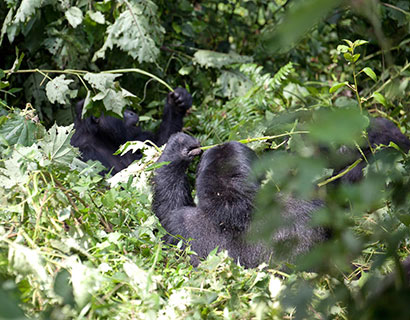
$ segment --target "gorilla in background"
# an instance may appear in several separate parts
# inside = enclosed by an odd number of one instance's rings
[[[138,125],[139,118],[137,114],[130,110],[124,110],[123,120],[103,114],[97,118],[93,116],[83,119],[81,118],[83,106],[83,102],[79,102],[76,106],[76,117],[74,123],[75,132],[71,139],[71,144],[79,149],[82,155],[82,161],[94,160],[98,160],[108,169],[112,169],[112,173],[114,174],[129,166],[133,161],[141,158],[141,154],[129,152],[123,156],[112,154],[118,150],[119,146],[127,141],[134,140],[143,141],[150,140],[159,146],[165,143],[172,134],[181,131],[183,126],[183,118],[188,110],[192,105],[192,96],[183,88],[177,88],[168,94],[163,113],[163,117],[159,129],[156,134],[147,131],[143,131]]]
[[[391,142],[393,142],[401,148],[406,154],[410,149],[410,141],[408,137],[404,135],[394,123],[388,119],[378,117],[380,118],[370,118],[370,122],[367,133],[368,140],[364,146],[360,147],[366,159],[364,159],[354,168],[341,177],[339,182],[354,183],[360,181],[363,177],[363,170],[367,165],[367,160],[371,159],[372,155],[372,149],[376,148],[376,146],[382,144],[387,146]],[[339,167],[335,169],[335,175],[347,169],[349,165],[359,158],[363,158],[362,154],[357,149],[353,150],[349,148],[342,148],[338,151],[349,160],[351,163]]]
[[[245,237],[258,232],[250,224],[252,219],[255,197],[260,187],[258,182],[251,178],[251,164],[256,158],[254,151],[239,142],[230,142],[211,148],[203,154],[197,171],[196,184],[198,206],[194,205],[186,173],[189,164],[201,151],[199,142],[194,138],[183,133],[177,133],[170,137],[166,147],[158,162],[171,162],[157,169],[153,178],[153,210],[168,233],[165,240],[170,243],[176,244],[179,240],[172,235],[180,235],[186,239],[192,238],[191,247],[199,256],[191,256],[191,261],[194,266],[199,265],[199,258],[206,258],[209,253],[216,248],[227,250],[229,255],[242,265],[249,268],[258,266],[262,262],[268,263],[278,257],[278,253],[270,246],[260,243],[248,243]],[[289,258],[294,258],[298,255],[307,252],[314,244],[325,240],[329,234],[322,228],[309,227],[312,213],[324,205],[319,201],[305,201],[279,195],[277,200],[281,205],[281,216],[286,225],[276,230],[272,237],[273,244],[279,244],[291,241],[293,244]]]

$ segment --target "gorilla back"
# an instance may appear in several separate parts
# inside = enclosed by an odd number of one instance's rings
[[[198,201],[198,207],[194,204],[185,170],[195,155],[199,154],[199,141],[181,132],[171,137],[158,162],[169,161],[169,164],[156,169],[153,181],[153,210],[163,226],[170,234],[166,237],[166,241],[174,244],[179,241],[173,235],[180,235],[186,239],[192,238],[191,247],[198,255],[190,258],[194,266],[200,262],[198,258],[204,258],[216,248],[228,250],[228,254],[245,267],[254,267],[263,262],[269,263],[271,259],[280,258],[274,247],[292,242],[292,252],[286,257],[291,259],[308,251],[314,244],[327,239],[327,233],[324,229],[310,227],[311,214],[323,205],[317,201],[302,201],[279,195],[276,200],[282,205],[280,214],[285,224],[272,233],[273,246],[269,246],[264,243],[249,243],[246,238],[258,232],[257,227],[251,226],[255,196],[259,189],[259,183],[251,177],[251,165],[256,156],[252,150],[244,145],[236,142],[229,142],[208,150],[203,155],[197,171],[196,185]]]
[[[114,174],[125,168],[135,160],[141,158],[141,154],[137,153],[133,154],[130,152],[123,156],[115,155],[112,154],[118,150],[119,146],[127,141],[134,140],[142,141],[149,140],[158,145],[164,144],[168,139],[170,135],[182,130],[183,124],[183,118],[187,110],[192,106],[192,97],[184,88],[176,88],[174,91],[168,94],[164,109],[162,121],[156,134],[146,131],[142,131],[138,124],[139,118],[137,114],[129,110],[124,110],[123,119],[117,118],[103,114],[97,118],[93,116],[83,119],[81,118],[83,106],[83,102],[76,104],[76,116],[74,124],[75,132],[71,140],[72,145],[79,148],[82,155],[82,160],[99,160],[107,169],[111,169]]]

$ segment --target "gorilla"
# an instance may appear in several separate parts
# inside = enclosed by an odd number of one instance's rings
[[[314,228],[309,226],[312,213],[324,206],[320,201],[310,201],[298,200],[282,195],[277,195],[277,200],[281,205],[281,217],[286,224],[274,231],[271,239],[275,246],[268,246],[265,242],[248,242],[248,238],[259,231],[251,224],[253,214],[255,197],[260,187],[259,182],[251,175],[251,166],[256,157],[255,153],[249,148],[239,142],[229,142],[209,149],[202,156],[197,171],[196,179],[197,207],[193,200],[186,172],[189,164],[195,156],[201,153],[199,142],[194,138],[183,133],[178,133],[171,136],[158,162],[170,162],[155,170],[153,180],[153,201],[152,208],[162,225],[169,234],[165,237],[165,241],[172,244],[178,243],[177,234],[186,239],[193,239],[190,243],[197,256],[191,256],[191,263],[195,266],[215,248],[227,250],[229,255],[242,265],[248,268],[256,267],[263,262],[270,262],[278,258],[278,252],[273,248],[290,241],[294,242],[289,259],[307,252],[315,243],[327,240],[328,233],[321,227]]]
[[[363,160],[371,160],[373,154],[371,150],[375,148],[379,145],[388,145],[392,142],[399,146],[406,154],[410,149],[410,141],[408,137],[404,135],[392,121],[385,118],[370,118],[370,123],[367,132],[367,141],[365,145],[361,146],[362,154],[357,149],[353,150],[349,148],[343,147],[339,149],[340,154],[347,160],[344,165],[335,168],[335,176],[347,169],[350,164],[346,166],[346,162],[352,163],[359,158],[367,157]],[[367,165],[367,161],[361,161],[357,166],[342,176],[339,182],[348,183],[355,183],[363,179],[363,170]]]
[[[108,169],[112,169],[112,173],[114,174],[129,166],[133,161],[141,158],[141,154],[129,152],[123,156],[112,154],[118,150],[119,146],[127,141],[134,140],[143,141],[150,140],[159,146],[165,143],[172,134],[181,131],[183,126],[183,118],[188,110],[192,105],[192,97],[184,88],[177,88],[168,94],[164,109],[162,121],[156,134],[147,131],[143,131],[138,125],[139,118],[137,114],[130,110],[125,110],[122,119],[102,114],[99,118],[92,116],[82,119],[83,102],[79,102],[76,106],[76,117],[74,123],[75,132],[71,139],[71,144],[79,149],[82,155],[82,161],[93,160],[98,160]]]

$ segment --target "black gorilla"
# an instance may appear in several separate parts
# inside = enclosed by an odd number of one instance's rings
[[[401,148],[406,154],[410,149],[410,141],[408,137],[404,135],[394,123],[394,122],[384,118],[370,118],[370,123],[367,132],[368,140],[361,148],[362,151],[367,160],[371,160],[372,154],[372,150],[378,145],[389,145],[390,142],[393,142]],[[367,164],[363,159],[357,166],[342,176],[340,180],[341,182],[354,183],[360,181],[363,177],[363,170]],[[358,150],[352,150],[348,148],[341,148],[340,151],[347,161],[351,163],[363,156]],[[341,172],[347,169],[348,166],[344,165],[335,169],[336,175]]]
[[[261,243],[248,243],[246,237],[257,232],[250,224],[253,212],[255,196],[259,189],[259,183],[250,177],[252,161],[256,158],[255,153],[249,148],[237,142],[229,142],[207,150],[202,157],[197,172],[196,185],[198,201],[198,207],[194,204],[186,174],[186,170],[193,157],[200,153],[199,142],[194,138],[182,133],[171,136],[163,153],[158,162],[171,162],[157,169],[153,179],[153,211],[169,234],[166,238],[167,242],[176,244],[178,240],[172,235],[180,235],[186,239],[192,238],[191,247],[199,256],[191,256],[192,265],[197,265],[200,258],[205,258],[214,248],[226,249],[231,257],[246,267],[254,267],[263,262],[268,262],[278,256],[273,248]],[[289,240],[295,242],[290,259],[299,254],[307,252],[315,243],[325,240],[327,236],[325,229],[309,227],[309,223],[312,212],[323,206],[319,201],[309,202],[279,195],[278,200],[282,205],[281,217],[287,224],[274,232],[272,239],[274,243],[283,243]]]
[[[112,154],[118,150],[119,146],[127,141],[133,140],[137,140],[141,141],[150,140],[158,145],[164,144],[172,134],[182,130],[183,124],[183,118],[186,112],[192,105],[192,97],[184,88],[176,88],[175,91],[169,93],[165,104],[162,121],[156,134],[142,130],[137,124],[139,120],[138,115],[132,111],[128,110],[124,111],[123,119],[119,119],[111,116],[103,115],[97,118],[93,116],[83,119],[81,118],[83,102],[78,103],[76,107],[75,132],[71,140],[72,145],[79,148],[82,155],[82,160],[98,160],[109,169],[113,168],[112,173],[114,174],[128,166],[133,161],[141,158],[141,154],[129,152],[123,156]]]

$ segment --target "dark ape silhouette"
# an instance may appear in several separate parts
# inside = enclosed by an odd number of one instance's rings
[[[123,119],[120,119],[102,114],[99,118],[93,116],[83,119],[81,118],[83,106],[83,102],[78,103],[76,107],[76,116],[74,124],[75,132],[71,140],[72,145],[79,148],[82,155],[82,160],[98,160],[108,169],[112,169],[113,174],[125,168],[135,160],[141,158],[141,154],[129,152],[123,156],[112,154],[118,150],[119,146],[127,141],[134,140],[142,141],[149,140],[158,145],[164,144],[172,134],[182,130],[183,124],[183,118],[186,112],[192,105],[192,97],[184,88],[176,88],[175,91],[169,93],[165,104],[162,121],[156,134],[146,131],[137,126],[139,119],[138,115],[132,111],[128,110],[124,111]]]
[[[198,202],[196,207],[194,203],[186,174],[186,169],[194,157],[200,153],[199,142],[194,138],[183,133],[178,133],[171,136],[163,153],[158,162],[171,162],[155,170],[153,181],[153,210],[159,219],[162,225],[169,233],[165,240],[170,243],[176,244],[179,240],[173,235],[180,235],[186,239],[192,238],[191,247],[199,256],[191,256],[192,265],[197,265],[200,258],[205,258],[214,248],[226,249],[231,257],[246,267],[254,267],[263,262],[268,262],[278,256],[273,247],[260,243],[249,243],[246,238],[253,233],[258,232],[251,225],[255,196],[259,189],[259,184],[256,180],[251,178],[251,165],[256,156],[252,150],[244,145],[237,142],[229,142],[210,149],[203,154],[197,171],[196,186]],[[324,206],[320,201],[305,201],[279,195],[277,199],[281,206],[282,210],[280,214],[286,225],[275,231],[272,237],[273,243],[284,243],[289,240],[293,242],[292,250],[289,259],[306,252],[316,243],[326,239],[328,233],[322,228],[311,228],[309,224],[312,212]]]
[[[390,142],[393,142],[401,148],[406,154],[410,149],[410,141],[408,137],[404,135],[394,123],[388,119],[378,117],[380,118],[370,118],[370,123],[367,132],[368,141],[360,148],[367,160],[371,160],[372,156],[372,149],[379,145],[389,145]],[[340,182],[354,183],[360,181],[363,177],[363,170],[367,165],[367,161],[362,160],[357,166],[341,177]],[[339,152],[353,163],[356,160],[362,157],[361,153],[357,149],[353,150],[349,148],[341,148]],[[347,169],[346,164],[335,169],[336,175],[341,172]]]

